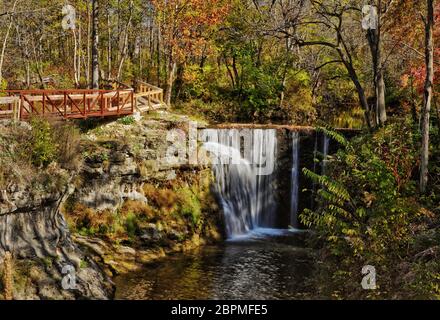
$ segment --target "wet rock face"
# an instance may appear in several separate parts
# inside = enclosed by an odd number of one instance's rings
[[[291,223],[290,220],[292,202],[292,180],[293,160],[293,133],[298,131],[298,145],[296,146],[299,150],[298,155],[298,168],[299,172],[298,179],[298,212],[300,212],[305,208],[310,208],[311,200],[311,192],[306,190],[312,189],[311,182],[302,175],[301,169],[305,167],[314,170],[314,155],[316,134],[313,130],[297,128],[293,129],[280,127],[276,131],[277,144],[276,145],[276,156],[273,173],[274,177],[271,181],[272,185],[270,190],[273,190],[276,206],[276,219],[272,227],[281,228],[288,228]]]
[[[113,289],[109,280],[96,264],[85,256],[71,240],[66,222],[60,211],[60,206],[66,197],[67,191],[39,197],[35,197],[18,187],[15,193],[8,193],[8,203],[2,200],[0,220],[0,265],[2,265],[5,252],[11,252],[14,258],[14,279],[26,279],[26,286],[20,281],[14,282],[14,299],[68,299],[83,298],[106,299],[111,298]],[[62,281],[67,274],[62,269],[69,265],[74,269],[76,287],[67,289],[63,288]]]
[[[34,256],[41,257],[48,255],[56,256],[57,252],[57,247],[62,246],[69,245],[68,232],[65,220],[58,210],[62,198],[56,199],[45,199],[44,203],[38,204],[29,203],[25,207],[16,207],[14,211],[2,214],[0,217],[0,257],[2,257],[6,251],[12,252],[16,257],[25,258]]]
[[[154,245],[161,241],[164,237],[162,233],[160,232],[155,224],[151,223],[150,224],[141,230],[141,232],[140,239],[147,245]]]
[[[322,174],[323,172],[321,161],[324,148],[324,134],[308,128],[297,127],[292,130],[289,128],[278,128],[277,133],[277,161],[275,165],[276,185],[274,186],[275,196],[277,200],[277,226],[281,228],[285,228],[289,226],[289,219],[292,209],[292,192],[293,148],[293,133],[297,131],[298,137],[298,142],[296,146],[298,150],[298,181],[297,214],[301,213],[305,208],[313,209],[316,203],[313,194],[317,187],[312,181],[303,175],[302,169],[306,168],[318,174]],[[328,154],[335,153],[339,147],[333,140],[329,145],[327,150]],[[356,133],[346,132],[341,132],[348,137]]]

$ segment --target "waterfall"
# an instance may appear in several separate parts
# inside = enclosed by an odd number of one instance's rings
[[[313,168],[313,172],[319,174],[324,175],[326,174],[327,160],[328,155],[329,151],[330,141],[330,137],[329,137],[324,133],[322,137],[322,143],[321,148],[319,153],[318,150],[318,133],[315,133],[315,142],[313,155],[314,159],[317,159],[318,153],[321,158],[323,159],[318,163],[316,162],[317,160],[314,160]],[[313,196],[316,192],[316,184],[317,183],[313,182],[312,186],[312,190]],[[315,199],[312,195],[311,202],[311,208],[314,208],[315,203]],[[319,164],[319,167],[317,167],[317,164]],[[320,173],[318,170],[320,167]]]
[[[237,130],[233,129],[221,129],[217,130],[206,130],[202,140],[204,149],[210,153],[215,179],[215,190],[224,214],[226,231],[228,238],[239,236],[261,227],[273,227],[275,222],[277,207],[274,194],[274,183],[275,177],[274,170],[277,147],[276,130],[270,129]]]
[[[256,205],[257,218],[256,225],[258,227],[274,227],[277,208],[277,203],[275,200],[274,193],[275,175],[273,171],[275,163],[276,157],[277,140],[276,137],[276,130],[271,129],[265,130],[258,129],[254,131],[253,137],[254,139],[253,151],[254,149],[254,171],[256,178]],[[266,165],[271,165],[272,171],[267,170]]]
[[[290,211],[290,225],[295,228],[298,226],[297,220],[298,204],[299,179],[299,132],[292,132],[292,153],[291,184],[291,188]]]
[[[315,130],[314,136],[315,138],[313,156],[313,172],[316,173],[317,171],[317,164],[316,160],[318,152],[318,134]],[[315,181],[312,181],[312,195],[310,200],[311,202],[309,207],[313,209],[315,204],[315,200],[314,196],[316,191],[316,185]]]
[[[321,174],[323,175],[327,174],[326,173],[327,158],[329,150],[330,138],[325,134],[324,133],[323,140],[323,145],[322,152],[323,158],[321,166]]]

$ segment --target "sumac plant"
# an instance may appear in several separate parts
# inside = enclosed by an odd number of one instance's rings
[[[403,121],[402,123],[394,123],[386,126],[371,134],[363,134],[348,141],[338,133],[326,128],[319,129],[338,142],[342,149],[328,158],[328,176],[317,174],[305,168],[302,172],[319,186],[315,195],[318,205],[314,210],[306,209],[300,214],[300,221],[308,227],[314,230],[319,239],[323,240],[324,246],[333,257],[340,257],[349,264],[353,262],[368,264],[384,265],[399,258],[407,248],[411,233],[411,224],[421,217],[422,212],[415,198],[416,186],[411,178],[417,171],[418,163],[417,144],[418,138],[413,132],[413,128],[410,122]]]

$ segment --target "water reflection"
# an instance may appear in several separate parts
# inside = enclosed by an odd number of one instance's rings
[[[280,233],[269,237],[256,234],[244,239],[229,241],[221,246],[206,247],[199,251],[188,254],[179,254],[149,265],[143,271],[122,276],[116,279],[117,290],[116,299],[266,299],[291,299],[302,298],[311,289],[306,286],[306,279],[310,275],[312,267],[310,256],[308,251],[298,246],[296,237],[289,234]]]

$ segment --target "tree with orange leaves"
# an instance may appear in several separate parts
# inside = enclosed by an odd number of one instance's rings
[[[196,56],[200,55],[208,42],[208,36],[210,31],[221,23],[228,13],[231,1],[229,0],[151,0],[156,13],[156,19],[159,26],[163,42],[163,49],[164,53],[167,58],[167,84],[165,94],[165,102],[169,105],[171,102],[172,91],[178,64],[184,63],[188,55]]]
[[[425,31],[425,64],[426,72],[424,90],[424,101],[421,118],[422,143],[421,154],[420,183],[420,190],[423,194],[426,191],[428,182],[429,147],[430,133],[430,115],[433,96],[434,78],[434,53],[435,49],[434,44],[435,6],[435,0],[426,0],[427,4],[427,13],[424,19]]]
[[[433,0],[419,0],[411,2],[401,0],[400,5],[395,12],[392,26],[393,34],[398,38],[400,43],[403,43],[403,39],[412,41],[414,43],[404,44],[418,54],[417,58],[409,68],[408,72],[419,92],[423,92],[423,106],[421,111],[419,120],[422,139],[419,189],[423,193],[426,191],[428,180],[430,118],[431,107],[436,85],[438,85],[438,78],[440,75],[440,62],[438,58],[440,54],[440,28],[437,27],[440,22],[440,3]],[[417,119],[417,113],[413,103],[413,116],[415,122]],[[426,8],[426,13],[420,12],[420,8]],[[424,49],[425,53],[421,53]]]

